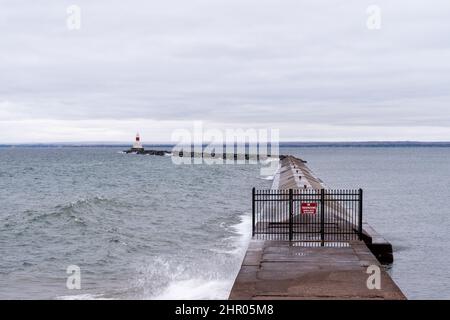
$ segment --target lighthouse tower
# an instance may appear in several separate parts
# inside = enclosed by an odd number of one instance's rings
[[[143,145],[142,144],[140,140],[140,136],[138,132],[136,135],[135,141],[131,150],[132,151],[141,152],[139,151],[144,151]]]

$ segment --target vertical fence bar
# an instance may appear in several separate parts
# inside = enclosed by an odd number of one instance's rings
[[[261,202],[262,207],[262,211],[263,213],[260,219],[264,222],[260,222],[262,232],[266,233],[269,229],[270,232],[270,223],[271,219],[270,212],[270,202],[268,202],[267,190],[262,190],[261,193],[261,198],[264,202]],[[272,235],[270,234],[265,234],[263,239],[269,239]]]
[[[252,191],[252,237],[256,236],[255,235],[255,203],[255,188],[253,188]]]
[[[345,209],[343,215],[343,219],[342,223],[344,224],[345,235],[344,233],[343,241],[347,241],[351,240],[349,238],[351,230],[350,229],[350,225],[348,222],[348,216],[351,215],[351,205],[352,197],[351,192],[353,192],[349,189],[347,189],[346,194],[345,200],[346,202]]]
[[[362,228],[363,210],[363,191],[360,187],[359,192],[359,205],[358,230],[358,236],[359,240],[362,240]]]
[[[321,242],[321,246],[324,246],[325,234],[325,193],[325,189],[321,189],[321,203],[320,224]]]
[[[289,241],[292,241],[293,239],[293,190],[291,189],[289,189]]]

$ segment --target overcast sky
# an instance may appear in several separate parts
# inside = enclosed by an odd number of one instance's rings
[[[398,0],[394,1],[336,0],[100,0],[0,0],[0,143],[91,141],[130,141],[138,130],[145,142],[170,141],[172,130],[191,127],[194,120],[202,120],[207,128],[278,128],[282,140],[316,141],[393,140],[450,141],[450,0]],[[377,4],[382,10],[380,30],[369,30],[366,25],[368,5]],[[69,30],[66,24],[68,6],[73,4],[81,7],[81,30]]]

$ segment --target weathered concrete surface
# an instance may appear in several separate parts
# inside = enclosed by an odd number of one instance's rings
[[[315,175],[307,165],[305,161],[292,156],[283,156],[280,161],[280,168],[277,174],[277,180],[275,178],[271,189],[285,189],[312,188],[318,190],[326,187],[322,180],[316,177]]]
[[[259,240],[251,240],[248,250],[231,292],[229,299],[368,299],[405,299],[404,295],[381,266],[381,289],[370,290],[367,286],[367,280],[369,276],[366,272],[369,265],[379,266],[378,262],[362,241],[350,242],[349,247],[310,247],[296,246],[295,242]]]

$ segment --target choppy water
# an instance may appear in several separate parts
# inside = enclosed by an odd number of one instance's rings
[[[242,166],[173,165],[170,158],[119,154],[121,148],[0,148],[0,298],[43,299],[52,298],[150,299],[159,298],[177,299],[182,298],[203,299],[226,298],[238,271],[250,234],[250,191],[252,187],[269,187],[272,182],[260,178],[258,166]],[[450,148],[287,148],[281,152],[297,155],[309,161],[309,165],[330,187],[339,188],[363,187],[365,191],[365,219],[394,244],[395,262],[390,271],[396,281],[409,298],[450,298],[450,271],[446,269],[450,261],[450,166]],[[67,290],[66,284],[68,265],[80,265],[82,277],[82,290]]]
[[[53,298],[65,296],[108,298],[226,298],[239,267],[250,225],[249,216],[251,205],[248,197],[251,186],[267,186],[268,182],[258,178],[258,168],[254,166],[177,166],[172,164],[170,157],[162,157],[119,154],[117,148],[49,148],[17,148],[0,150],[0,188],[1,192],[0,225],[0,298]],[[82,291],[66,290],[66,268],[71,264],[81,267]]]

